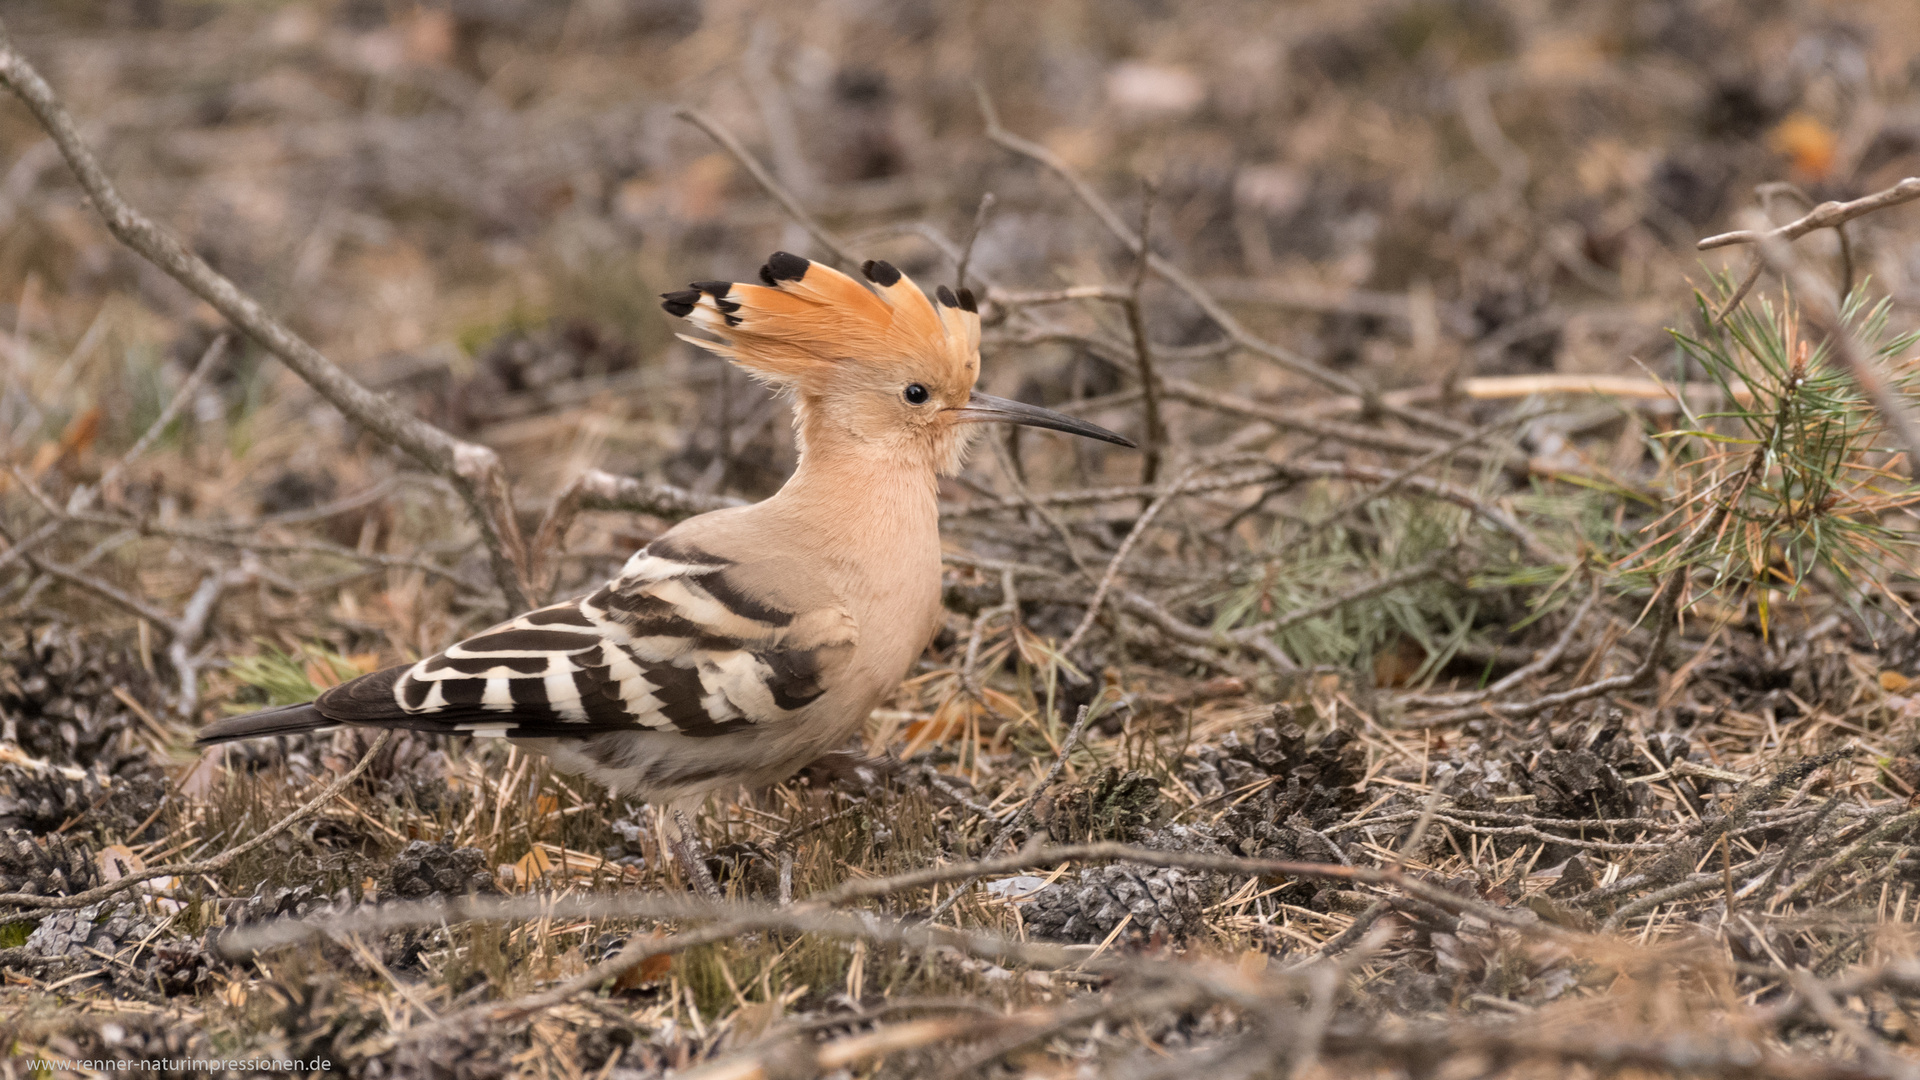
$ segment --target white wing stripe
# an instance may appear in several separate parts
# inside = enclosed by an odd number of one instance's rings
[[[510,711],[514,704],[509,683],[506,678],[488,677],[481,701],[482,707],[489,710]]]

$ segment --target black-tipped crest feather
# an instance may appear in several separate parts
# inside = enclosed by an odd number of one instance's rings
[[[781,281],[798,280],[804,278],[811,265],[810,261],[802,257],[785,252],[775,252],[761,269],[760,276],[767,285],[777,287]]]

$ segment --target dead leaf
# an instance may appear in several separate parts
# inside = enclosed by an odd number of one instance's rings
[[[1839,137],[1833,130],[1817,119],[1805,113],[1794,113],[1781,122],[1769,136],[1769,145],[1788,158],[1794,170],[1807,180],[1824,180],[1831,172],[1835,163]]]
[[[545,876],[552,871],[552,863],[547,853],[537,846],[514,864],[516,882],[530,885],[535,880]]]
[[[111,883],[122,879],[145,869],[144,861],[125,845],[115,844],[101,849],[96,858],[104,883]]]
[[[74,417],[64,428],[60,441],[62,454],[76,456],[82,454],[92,446],[99,432],[103,413],[97,406],[87,410]]]
[[[627,990],[636,989],[664,978],[672,967],[673,957],[671,953],[661,953],[649,957],[633,968],[629,969],[615,980],[615,990]],[[658,931],[647,935],[649,940],[664,939],[666,935]]]
[[[1881,687],[1885,692],[1898,694],[1905,692],[1912,683],[1911,679],[1902,673],[1891,670],[1884,670],[1879,673],[1878,680]]]

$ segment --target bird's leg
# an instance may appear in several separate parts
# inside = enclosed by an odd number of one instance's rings
[[[696,850],[697,840],[692,822],[684,811],[675,809],[673,813],[676,835],[670,846],[697,891],[706,899],[717,902],[724,899],[705,863]]]

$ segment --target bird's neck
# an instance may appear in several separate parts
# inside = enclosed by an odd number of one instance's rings
[[[856,622],[869,635],[861,662],[887,687],[897,681],[928,642],[941,613],[941,566],[936,473],[930,465],[879,452],[879,446],[808,438],[818,432],[802,430],[802,452],[793,474],[778,493],[755,508],[781,536],[784,546],[819,571],[847,605]]]
[[[938,557],[937,477],[926,465],[892,460],[854,448],[814,447],[803,452],[793,474],[772,500],[783,519],[806,534],[806,542],[831,558],[867,563],[873,559],[916,555]]]

